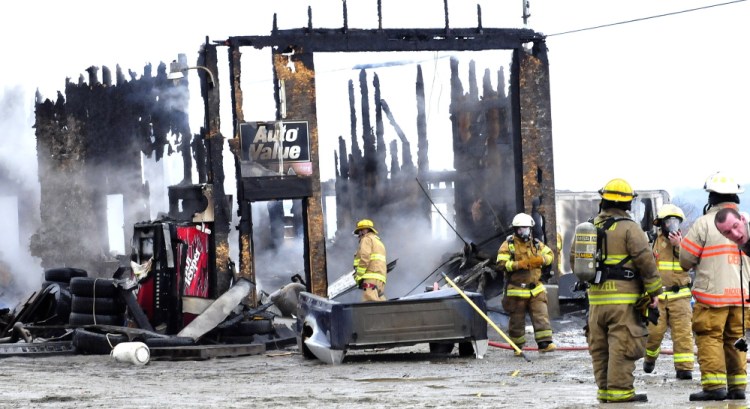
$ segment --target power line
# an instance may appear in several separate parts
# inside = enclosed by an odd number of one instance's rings
[[[640,18],[607,24],[562,32],[546,35],[546,37],[549,37],[562,35],[608,27],[642,21],[685,13],[707,9],[717,7],[743,2],[747,0],[736,0],[727,2],[690,9],[667,13],[663,14]]]

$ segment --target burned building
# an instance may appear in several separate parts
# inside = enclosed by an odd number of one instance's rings
[[[321,166],[335,166],[336,230],[347,234],[358,217],[377,215],[378,223],[395,235],[411,229],[396,221],[406,214],[415,225],[431,226],[432,198],[449,204],[456,230],[489,249],[495,246],[515,213],[523,211],[544,216],[546,237],[554,237],[555,216],[548,64],[544,36],[529,29],[483,28],[479,7],[477,27],[459,29],[448,26],[435,29],[385,29],[378,9],[378,29],[349,29],[345,2],[342,28],[313,28],[311,9],[306,28],[281,30],[274,19],[271,35],[231,37],[202,45],[196,65],[200,69],[206,124],[196,137],[189,130],[182,105],[171,105],[169,96],[181,89],[169,80],[165,65],[160,65],[155,76],[147,69],[141,77],[128,80],[118,71],[114,83],[105,69],[100,82],[95,69],[90,69],[88,81],[67,82],[65,97],[37,103],[37,126],[42,194],[42,226],[32,242],[35,254],[43,258],[45,266],[77,264],[97,271],[93,263],[107,254],[102,201],[109,194],[127,195],[126,237],[132,236],[131,226],[149,218],[147,182],[141,182],[140,154],[158,159],[165,147],[177,146],[186,164],[184,183],[170,188],[170,215],[182,221],[191,221],[193,214],[182,214],[177,203],[187,202],[197,190],[210,192],[211,254],[212,296],[223,293],[237,276],[256,281],[252,209],[254,203],[278,200],[295,200],[302,219],[304,280],[309,292],[325,296],[329,277],[327,251],[350,251],[327,246],[324,209],[327,184],[321,183]],[[429,160],[431,130],[427,127],[424,103],[425,83],[420,65],[414,74],[414,101],[418,115],[409,119],[392,110],[388,95],[381,94],[381,78],[364,70],[348,83],[348,110],[341,115],[350,117],[351,134],[347,137],[319,134],[314,56],[321,53],[428,51],[477,51],[506,50],[510,60],[485,71],[480,82],[473,63],[462,65],[456,59],[450,60],[450,116],[454,171],[432,171]],[[275,117],[263,123],[246,120],[242,82],[242,49],[271,49],[270,64],[273,70]],[[218,49],[227,50],[233,135],[220,134]],[[236,192],[224,192],[223,151],[227,143],[234,159]],[[233,273],[229,245],[232,201],[237,209],[238,250],[237,273]],[[322,140],[338,142],[335,164],[320,163],[320,147]],[[416,148],[411,145],[401,125],[407,121],[417,122]],[[390,126],[399,137],[388,143],[383,135]],[[198,174],[197,184],[191,179],[193,160]],[[360,107],[355,105],[355,89],[359,89]],[[468,72],[468,85],[458,78]]]

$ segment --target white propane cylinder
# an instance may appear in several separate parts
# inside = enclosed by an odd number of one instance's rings
[[[589,222],[584,222],[577,225],[575,230],[574,249],[574,259],[573,272],[581,281],[590,282],[594,279],[596,272],[597,230],[593,223]]]
[[[111,353],[112,357],[119,362],[131,363],[137,365],[144,365],[149,362],[150,356],[150,351],[147,345],[141,342],[122,342],[115,346]]]

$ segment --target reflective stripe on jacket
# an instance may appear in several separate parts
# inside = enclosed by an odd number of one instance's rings
[[[542,260],[543,266],[550,266],[554,261],[554,254],[550,248],[540,241],[535,239],[525,242],[514,235],[511,235],[503,242],[498,250],[497,261],[498,265],[505,271],[505,277],[507,284],[505,295],[526,298],[533,297],[545,291],[545,287],[540,282],[542,271],[542,266],[538,267],[526,269],[516,269],[517,261],[526,260],[533,256],[541,256]],[[535,287],[531,289],[526,286],[534,283]]]
[[[690,277],[687,272],[682,269],[679,262],[679,247],[675,248],[671,243],[667,237],[660,233],[654,243],[653,248],[653,252],[656,259],[659,272],[661,275],[664,292],[658,298],[662,300],[668,299],[672,300],[682,298],[691,297],[690,284]]]
[[[355,282],[359,285],[362,280],[369,279],[379,280],[386,283],[387,270],[386,255],[386,251],[385,247],[377,235],[370,231],[360,238],[358,250],[354,256],[353,264],[355,271]]]
[[[725,202],[711,207],[706,213],[695,221],[681,243],[680,260],[681,267],[686,270],[694,268],[695,272],[695,278],[692,293],[696,301],[711,307],[739,306],[743,305],[742,285],[745,299],[748,294],[748,288],[740,283],[740,261],[742,257],[748,257],[741,252],[736,244],[722,236],[714,224],[714,219],[717,212],[724,207],[739,208],[735,203]],[[750,274],[745,267],[742,271],[742,283],[748,283]],[[750,260],[745,259],[746,267]]]

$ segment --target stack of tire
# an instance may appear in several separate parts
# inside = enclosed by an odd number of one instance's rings
[[[44,275],[45,280],[42,284],[42,291],[46,292],[46,296],[55,301],[49,303],[50,308],[47,315],[54,318],[46,323],[59,323],[61,324],[68,323],[71,310],[72,297],[69,288],[70,281],[74,278],[87,277],[87,271],[77,268],[64,267],[60,268],[54,268],[45,270]]]
[[[57,284],[66,289],[68,289],[71,279],[78,277],[87,277],[88,275],[86,271],[78,268],[63,267],[61,268],[54,268],[45,270],[44,275],[45,280],[42,285],[43,289],[53,284]]]
[[[124,326],[126,322],[125,312],[126,305],[119,296],[114,280],[109,279],[86,277],[75,277],[70,280],[70,292],[72,296],[69,324],[73,326],[92,325],[105,325]]]

